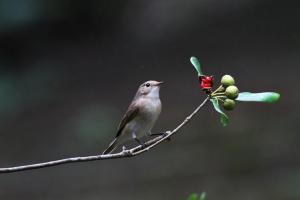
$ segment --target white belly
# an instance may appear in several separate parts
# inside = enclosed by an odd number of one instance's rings
[[[152,100],[144,100],[143,105],[145,106],[140,107],[140,109],[138,115],[125,126],[121,135],[124,136],[122,140],[125,141],[132,138],[133,134],[134,134],[139,138],[143,137],[146,134],[150,132],[160,114],[161,110],[161,103],[159,99],[155,99],[154,101]]]

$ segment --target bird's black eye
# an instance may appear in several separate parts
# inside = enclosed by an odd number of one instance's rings
[[[149,87],[150,85],[150,83],[148,83],[147,82],[146,87]]]

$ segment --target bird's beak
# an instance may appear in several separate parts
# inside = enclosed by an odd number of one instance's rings
[[[160,81],[162,82],[157,82],[156,85],[159,86],[165,82]]]

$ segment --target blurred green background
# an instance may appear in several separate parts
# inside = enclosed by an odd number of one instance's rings
[[[226,129],[220,125],[218,114],[214,112],[211,105],[207,105],[172,141],[158,146],[150,152],[134,158],[72,164],[12,174],[0,175],[0,199],[7,200],[29,199],[58,200],[94,200],[98,199],[113,200],[117,199],[130,200],[140,199],[147,200],[186,199],[191,193],[206,191],[208,199],[253,200],[296,200],[300,199],[300,164],[299,153],[300,147],[298,107],[299,92],[300,36],[298,2],[290,0],[283,1],[275,0],[197,0],[105,1],[87,0],[83,1],[59,0],[0,0],[0,167],[4,167],[27,164],[75,156],[94,155],[102,152],[115,135],[117,125],[131,100],[139,84],[150,79],[165,81],[161,91],[163,111],[154,129],[158,132],[173,129],[205,98],[198,88],[196,73],[189,61],[190,56],[197,56],[201,62],[205,73],[214,74],[217,81],[227,72],[234,76],[241,91],[279,91],[283,96],[278,104],[241,103],[230,115],[231,123]]]

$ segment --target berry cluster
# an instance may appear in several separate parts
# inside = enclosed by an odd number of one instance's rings
[[[199,60],[195,57],[190,57],[190,61],[194,67],[197,72],[198,76],[199,86],[205,93],[209,95],[210,100],[212,103],[214,108],[220,115],[220,120],[224,127],[229,123],[229,119],[227,115],[220,108],[220,101],[224,109],[229,110],[233,110],[236,105],[236,101],[245,102],[258,102],[271,103],[276,102],[280,99],[280,94],[275,92],[262,92],[258,93],[248,92],[239,92],[239,89],[235,85],[235,81],[233,77],[229,75],[224,75],[221,80],[221,85],[214,91],[212,91],[214,80],[214,76],[208,76],[203,74]]]
[[[221,80],[221,86],[213,92],[211,94],[211,98],[215,98],[220,101],[224,103],[223,104],[224,109],[228,110],[232,110],[235,108],[236,104],[235,100],[238,96],[239,94],[239,90],[235,85],[235,81],[233,77],[229,75],[224,75]]]

